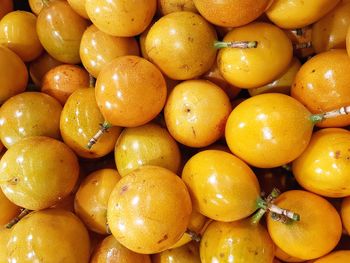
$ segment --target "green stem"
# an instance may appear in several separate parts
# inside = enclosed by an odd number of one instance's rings
[[[335,118],[341,116],[349,115],[350,113],[350,106],[345,106],[338,109],[322,113],[318,114],[314,114],[310,116],[310,119],[313,124],[315,124],[322,121],[326,119],[330,119]]]
[[[100,124],[100,128],[94,136],[89,141],[87,145],[87,148],[90,150],[93,146],[93,145],[97,143],[100,138],[112,127],[112,125],[106,121],[102,124]]]
[[[260,208],[251,218],[251,223],[255,225],[259,223],[261,219],[266,212],[266,210],[262,208]]]
[[[217,41],[214,43],[214,47],[218,49],[225,48],[239,48],[244,49],[251,48],[255,48],[258,46],[258,42],[256,41],[237,41],[229,42],[221,41]]]

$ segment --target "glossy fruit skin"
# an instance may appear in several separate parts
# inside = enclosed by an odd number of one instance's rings
[[[76,213],[88,228],[93,231],[102,234],[107,234],[107,218],[106,216],[109,197],[115,185],[121,178],[117,171],[113,169],[102,169],[94,172],[87,176],[80,185],[75,197],[74,207]]]
[[[86,158],[98,158],[106,155],[112,151],[119,135],[121,131],[121,127],[111,127],[100,139],[94,146],[93,148],[89,149],[86,147],[88,142],[95,134],[100,124],[104,122],[104,119],[98,108],[95,98],[95,88],[84,88],[77,90],[70,96],[65,104],[61,114],[60,123],[60,129],[63,140],[71,149],[73,149],[78,156]]]
[[[325,256],[314,261],[313,263],[341,263],[348,262],[350,259],[350,250],[337,250],[339,251],[335,251]]]
[[[183,181],[175,174],[165,168],[154,166],[142,166],[121,179],[115,187],[110,197],[108,205],[107,217],[109,226],[114,237],[123,245],[134,252],[146,254],[158,253],[169,248],[179,240],[185,231],[189,221],[192,208],[190,196]]]
[[[103,68],[98,77],[96,83],[95,93],[98,106],[103,116],[107,122],[115,126],[130,127],[135,127],[145,124],[157,116],[164,106],[167,94],[166,84],[163,76],[157,67],[145,59],[135,56],[122,56],[111,61],[107,67]]]
[[[332,10],[341,0],[328,0],[310,1],[288,0],[275,0],[266,13],[269,19],[277,25],[282,28],[286,28],[290,29],[301,28],[305,26],[309,25],[317,21],[322,17]]]
[[[188,80],[179,84],[173,89],[168,98],[164,110],[164,114],[166,125],[170,133],[178,142],[191,147],[205,147],[215,142],[223,135],[226,121],[232,109],[229,98],[221,88],[209,81],[203,80]]]
[[[17,10],[9,13],[0,20],[0,43],[6,46],[13,51],[25,62],[31,61],[38,57],[42,52],[43,48],[38,38],[36,30],[36,21],[37,19],[35,15],[29,12]]]
[[[156,7],[157,3],[156,0],[105,0],[86,0],[85,6],[88,15],[93,24],[102,31],[113,36],[126,37],[135,36],[143,32],[150,23],[156,11]]]
[[[69,147],[57,140],[48,137],[38,136],[23,139],[6,151],[0,162],[0,185],[4,193],[8,199],[19,206],[32,210],[44,209],[53,205],[71,193],[78,178],[79,170],[79,166],[77,158],[73,152]]]
[[[88,21],[84,19],[76,13],[73,10],[66,1],[53,1],[39,13],[37,20],[37,26],[36,26],[39,39],[45,50],[54,58],[64,63],[76,64],[80,62],[79,50],[81,38],[88,25]]]
[[[221,1],[199,0],[194,0],[195,5],[201,15],[206,19],[213,24],[220,26],[227,27],[238,27],[249,23],[258,18],[269,6],[271,2],[270,0],[225,0]]]
[[[167,250],[160,253],[152,256],[152,263],[201,263],[200,257],[199,254],[198,244],[194,243],[195,242],[191,242],[187,244],[177,248]]]
[[[44,1],[42,0],[28,0],[29,5],[32,11],[35,15],[39,15],[39,14],[41,11],[45,6]],[[66,1],[64,0],[44,0],[48,3],[49,3],[53,1]]]
[[[32,80],[36,87],[40,88],[42,84],[42,80],[46,73],[53,68],[62,64],[62,62],[60,62],[52,57],[47,53],[45,52],[35,60],[30,63],[29,68],[29,73]]]
[[[223,263],[228,262],[243,263],[248,262],[263,263],[272,262],[274,255],[274,245],[266,230],[259,224],[253,225],[248,218],[244,220],[242,220],[231,222],[219,222],[215,221],[210,224],[203,235],[200,245],[200,255],[202,263],[210,263],[214,262]]]
[[[8,149],[19,141],[30,136],[44,136],[51,137],[56,139],[60,139],[60,132],[59,125],[62,106],[55,99],[48,95],[38,92],[25,92],[12,97],[4,103],[0,109],[0,138],[2,142]]]
[[[204,74],[201,78],[205,79],[215,84],[224,90],[225,92],[228,96],[230,100],[232,100],[238,95],[241,90],[241,89],[234,86],[230,84],[224,79],[219,70],[217,63],[214,63],[209,71]]]
[[[55,98],[63,105],[64,105],[68,98],[72,93],[78,89],[83,88],[89,87],[89,75],[87,71],[80,67],[75,65],[63,64],[65,65],[60,65],[48,71],[45,75],[42,82],[41,91],[50,95]]]
[[[0,45],[0,72],[1,70],[0,79],[0,105],[5,101],[11,97],[24,91],[26,87],[28,79],[28,72],[26,67],[22,60],[12,51],[4,46]]]
[[[295,57],[294,56],[288,68],[279,78],[268,84],[264,86],[256,88],[250,89],[248,89],[249,95],[254,96],[265,93],[282,93],[288,95],[290,94],[290,90],[293,83],[295,77],[301,66],[301,64],[299,60]]]
[[[252,170],[242,161],[233,155],[226,152],[214,150],[206,150],[196,154],[186,163],[182,173],[182,178],[189,190],[194,207],[202,214],[212,219],[225,222],[235,221],[246,217],[253,213],[257,208],[257,202],[260,193],[260,189],[258,181]]]
[[[328,197],[344,197],[350,195],[350,176],[349,172],[350,166],[349,162],[350,158],[350,132],[344,129],[334,128],[325,128],[314,133],[308,146],[304,152],[293,163],[293,173],[298,183],[306,189],[317,194]]]
[[[11,233],[11,229],[8,229],[4,227],[0,227],[0,262],[8,262],[7,259],[7,249],[6,247],[8,242],[10,238]]]
[[[350,197],[347,197],[343,199],[341,206],[341,216],[343,225],[348,234],[350,235]]]
[[[194,4],[194,0],[157,0],[157,7],[158,13],[162,16],[166,15],[170,13],[182,11],[187,11],[194,12],[194,13],[198,12]]]
[[[90,263],[106,263],[106,262],[110,263],[114,262],[127,263],[151,263],[150,257],[149,255],[139,254],[132,251],[128,249],[122,245],[111,235],[105,238],[95,249],[90,261]]]
[[[219,69],[223,77],[231,84],[237,87],[247,89],[260,87],[273,81],[286,71],[292,59],[293,53],[293,48],[290,40],[282,30],[271,24],[259,22],[255,22],[248,25],[233,29],[224,37],[223,41],[258,41],[257,48],[238,49],[240,48],[222,48],[218,54],[217,61]]]
[[[303,262],[306,260],[302,259],[301,259],[294,257],[291,256],[286,253],[277,246],[275,244],[275,257],[279,258],[279,259],[284,261],[285,262]]]
[[[306,260],[318,258],[330,252],[336,246],[339,241],[341,236],[342,228],[340,217],[335,208],[325,199],[310,192],[298,190],[293,190],[282,193],[276,200],[275,205],[294,212],[300,214],[300,220],[289,224],[285,224],[273,220],[270,215],[267,218],[267,225],[270,236],[276,245],[291,256]],[[313,241],[317,238],[317,242]]]
[[[169,14],[159,19],[150,29],[147,35],[145,45],[146,52],[149,59],[159,67],[165,75],[172,79],[179,80],[184,80],[198,77],[208,71],[214,63],[216,55],[216,50],[213,43],[217,40],[215,29],[206,20],[199,15],[188,11],[183,11]]]
[[[319,20],[313,25],[312,30],[312,45],[317,54],[335,48],[340,49],[338,48],[346,49],[346,36],[350,23],[350,3],[341,3],[325,16]]]
[[[126,55],[139,55],[139,48],[136,39],[131,37],[117,37],[109,35],[99,30],[95,25],[92,25],[88,28],[87,28],[82,37],[80,47],[80,56],[83,64],[87,71],[91,74],[96,78],[97,78],[102,68],[109,62],[118,57]]]
[[[12,262],[40,262],[57,263],[61,262],[72,263],[88,263],[89,259],[89,253],[90,243],[88,233],[84,225],[73,213],[59,209],[48,209],[40,211],[33,212],[28,215],[12,228],[10,240],[7,246],[8,250],[8,260]]]
[[[122,177],[143,165],[154,165],[166,168],[175,173],[179,171],[181,160],[181,156],[179,148],[175,140],[171,136],[167,130],[155,124],[149,123],[145,125],[133,128],[127,128],[123,130],[115,146],[114,154],[115,156],[115,161],[118,171]]]
[[[291,95],[303,104],[313,113],[321,113],[337,109],[350,104],[350,90],[347,88],[350,84],[350,77],[347,73],[350,69],[350,59],[345,50],[340,49],[324,52],[315,56],[304,64],[302,66],[296,76],[291,91]],[[317,126],[322,127],[342,127],[350,124],[350,115],[344,115],[317,123]]]
[[[1,227],[8,223],[19,214],[20,210],[20,208],[9,200],[8,199],[4,194],[0,188],[0,210],[2,211],[0,215],[0,230],[1,228]]]
[[[80,15],[81,16],[87,19],[89,18],[85,8],[86,0],[67,0],[67,1],[74,11]]]
[[[13,0],[3,0],[2,2],[1,0],[0,9],[0,20],[8,13],[12,11],[13,11]]]
[[[263,168],[270,168],[280,166],[288,163],[300,156],[307,146],[310,140],[312,133],[313,125],[309,118],[311,114],[301,103],[287,95],[275,93],[269,93],[252,97],[239,104],[232,112],[227,120],[225,132],[227,144],[232,152],[247,163],[256,167]]]

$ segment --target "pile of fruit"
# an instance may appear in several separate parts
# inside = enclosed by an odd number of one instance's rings
[[[0,263],[105,263],[270,263],[285,262],[350,263],[350,89],[350,0],[220,0],[0,0],[0,7],[0,239]]]

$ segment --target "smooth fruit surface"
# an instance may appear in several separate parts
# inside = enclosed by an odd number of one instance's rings
[[[349,162],[350,158],[350,132],[344,129],[330,128],[326,128],[318,131],[314,133],[308,146],[304,152],[293,163],[293,173],[298,183],[306,189],[317,194],[329,197],[344,197],[350,195],[350,177],[349,172],[350,166]]]
[[[157,0],[157,8],[159,13],[164,16],[170,13],[182,11],[186,11],[197,12],[197,10],[196,8],[193,0]]]
[[[0,228],[11,221],[12,219],[18,215],[20,211],[20,207],[19,207],[10,201],[3,193],[1,189],[0,190],[0,210],[2,211],[0,215]],[[1,248],[0,251],[2,250]]]
[[[221,263],[228,262],[243,263],[250,262],[263,263],[272,262],[274,255],[274,245],[266,230],[259,224],[255,225],[251,223],[249,219],[245,220],[230,222],[213,222],[209,225],[204,234],[200,244],[200,255],[202,263],[209,263],[216,262]]]
[[[26,87],[28,79],[28,73],[27,69],[25,65],[18,55],[17,55],[12,51],[4,46],[0,45],[0,72],[1,70],[0,79],[0,105],[5,101],[11,97],[24,91]]]
[[[150,29],[146,37],[145,44],[146,53],[150,60],[154,63],[171,79],[182,80],[191,79],[200,76],[210,69],[215,60],[216,50],[213,43],[216,41],[216,34],[214,28],[203,18],[199,15],[188,11],[182,11],[169,14],[159,19]]]
[[[280,207],[294,212],[300,214],[300,221],[285,224],[272,219],[270,215],[267,218],[267,226],[271,237],[275,244],[291,256],[306,260],[318,258],[330,252],[336,246],[339,241],[341,236],[342,228],[340,217],[335,208],[325,199],[319,196],[309,192],[298,190],[293,190],[282,193],[276,200],[275,204]],[[312,242],[317,238],[318,242]]]
[[[341,107],[350,105],[350,91],[348,87],[350,84],[350,77],[347,73],[350,69],[350,58],[345,50],[341,49],[337,50],[331,50],[317,55],[303,64],[296,76],[291,91],[291,95],[303,104],[313,113],[323,113],[328,111],[335,110]],[[320,122],[317,125],[321,127],[340,127],[350,125],[350,115],[343,115]]]
[[[183,181],[174,173],[164,168],[155,166],[142,166],[121,179],[115,187],[109,199],[107,217],[109,226],[114,237],[124,246],[135,252],[147,254],[157,253],[169,248],[179,240],[185,231],[189,221],[192,208],[189,194]]]
[[[8,260],[11,262],[40,262],[57,263],[61,262],[72,263],[87,263],[89,260],[89,255],[90,243],[88,233],[82,222],[72,213],[64,210],[56,209],[49,209],[40,211],[33,212],[28,215],[13,227],[7,249]]]
[[[167,250],[160,253],[152,256],[152,263],[201,263],[198,244],[194,243],[195,242],[191,242],[187,244],[177,248]]]
[[[2,142],[8,149],[19,141],[32,136],[44,136],[51,137],[56,139],[60,139],[60,133],[59,124],[62,107],[57,100],[48,95],[38,92],[25,92],[12,97],[4,103],[0,109],[0,138]]]
[[[167,93],[166,84],[163,76],[157,67],[145,59],[135,56],[122,56],[111,61],[108,66],[101,71],[97,79],[95,91],[97,104],[103,116],[107,122],[115,126],[130,127],[139,126],[145,124],[157,116],[162,109],[165,103]]]
[[[66,63],[75,64],[80,62],[79,50],[81,38],[89,22],[77,14],[66,1],[53,1],[39,13],[37,20],[37,25],[36,27],[39,39],[45,50],[53,57],[59,61]]]
[[[341,0],[325,0],[311,1],[289,0],[275,0],[266,13],[269,19],[277,25],[282,28],[287,28],[291,29],[300,28],[311,24],[317,21],[326,14],[334,8]]]
[[[0,20],[0,43],[6,46],[17,54],[23,61],[27,62],[33,60],[39,56],[43,50],[43,48],[39,40],[36,30],[36,23],[37,19],[35,15],[29,12],[23,11],[15,11],[8,14]]]
[[[155,13],[157,4],[156,0],[86,0],[85,7],[90,20],[102,31],[113,36],[126,37],[135,36],[143,32],[145,28],[149,25]]]
[[[175,140],[171,136],[167,130],[155,124],[150,123],[145,125],[133,128],[128,128],[124,129],[117,141],[114,152],[116,165],[121,176],[125,176],[130,172],[144,165],[154,165],[166,168],[176,173],[177,173],[180,167],[181,157],[179,148]]]
[[[335,251],[321,258],[314,261],[314,263],[344,263],[349,261],[350,259],[350,250],[338,250],[340,251]]]
[[[79,14],[81,16],[88,19],[89,18],[85,8],[86,0],[67,0],[69,4],[75,12]]]
[[[181,83],[174,87],[167,100],[164,110],[164,114],[166,125],[170,133],[178,142],[191,147],[204,147],[213,143],[223,135],[226,121],[231,111],[231,104],[228,97],[222,89],[209,81],[201,80],[189,80]]]
[[[5,153],[0,162],[0,185],[5,195],[14,203],[22,207],[32,210],[44,209],[53,205],[71,193],[78,178],[79,170],[79,166],[77,158],[71,149],[60,141],[47,137],[37,136],[24,139],[18,142]]]
[[[196,154],[186,163],[182,173],[182,178],[186,184],[190,192],[194,207],[196,207],[200,213],[212,219],[227,222],[238,220],[246,217],[254,212],[257,208],[257,201],[259,197],[260,188],[256,177],[252,170],[242,161],[233,155],[226,152],[214,150],[207,150]]]
[[[227,121],[225,133],[228,146],[233,153],[251,165],[262,168],[276,167],[290,162],[300,156],[307,146],[310,140],[312,133],[313,125],[309,118],[311,114],[303,105],[296,100],[284,94],[270,93],[252,97],[239,104],[231,113]]]
[[[256,88],[269,83],[279,77],[289,66],[292,59],[293,48],[291,42],[285,33],[277,27],[271,24],[259,22],[255,22],[248,25],[232,29],[222,40],[226,42],[237,41],[257,41],[257,48],[247,48],[243,49],[237,48],[222,48],[218,54],[217,61],[219,69],[223,77],[231,84],[237,87],[247,89],[252,88]]]

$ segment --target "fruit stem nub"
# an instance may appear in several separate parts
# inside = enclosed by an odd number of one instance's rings
[[[214,43],[214,47],[218,49],[225,48],[239,48],[243,49],[250,48],[255,48],[258,46],[258,42],[256,41],[237,41],[229,42],[221,41],[217,41]]]
[[[20,221],[20,220],[31,212],[31,210],[27,209],[22,209],[19,215],[11,220],[7,225],[6,223],[6,228],[9,229],[11,228]]]
[[[350,113],[350,106],[345,106],[338,109],[323,113],[319,114],[314,114],[310,116],[310,120],[311,120],[313,124],[315,124],[326,119],[329,119],[345,115],[349,115]]]
[[[191,239],[195,241],[195,242],[199,242],[201,241],[201,237],[200,234],[199,234],[192,230],[188,229],[187,228],[186,232],[189,236],[190,234]]]
[[[90,150],[94,144],[96,144],[100,138],[101,138],[103,134],[107,132],[109,128],[113,127],[112,126],[111,124],[105,121],[103,124],[100,124],[100,128],[96,134],[90,139],[87,145],[87,148]]]
[[[95,81],[96,81],[94,77],[90,74],[89,75],[89,86],[90,88],[94,88],[95,86]]]

